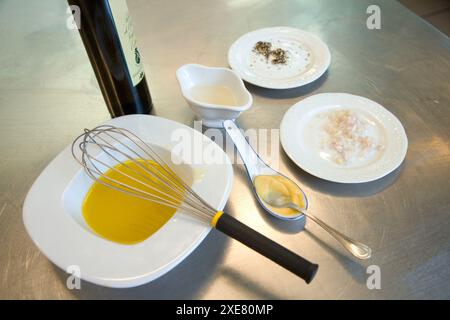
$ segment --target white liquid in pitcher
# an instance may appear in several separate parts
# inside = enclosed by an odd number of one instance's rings
[[[206,103],[211,104],[229,106],[236,106],[238,105],[235,97],[232,92],[228,87],[222,86],[196,86],[191,89],[192,98],[197,101]]]

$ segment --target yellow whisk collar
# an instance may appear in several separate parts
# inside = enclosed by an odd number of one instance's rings
[[[211,226],[215,228],[218,221],[223,214],[223,211],[217,211],[212,220],[211,221]]]

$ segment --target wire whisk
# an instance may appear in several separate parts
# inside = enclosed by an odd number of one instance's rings
[[[209,224],[213,227],[258,252],[302,278],[308,283],[312,280],[318,268],[317,264],[312,263],[264,236],[227,214],[212,207],[175,173],[170,164],[150,145],[129,130],[109,125],[104,125],[91,129],[85,129],[83,134],[77,137],[72,144],[72,155],[79,162],[87,176],[103,185],[123,193],[176,209],[195,218],[201,222]],[[111,169],[119,178],[113,178],[104,174]]]

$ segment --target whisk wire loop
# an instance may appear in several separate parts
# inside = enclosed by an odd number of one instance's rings
[[[74,142],[72,146],[72,154],[83,167],[86,174],[92,179],[106,186],[118,191],[176,209],[196,216],[208,224],[217,211],[196,194],[194,190],[180,178],[152,147],[130,131],[126,129],[103,125],[90,130],[86,129]],[[120,178],[114,179],[103,174],[110,169]],[[131,185],[125,181],[134,181],[136,186]],[[130,161],[135,164],[136,168],[129,165]],[[80,154],[76,152],[77,146]],[[117,168],[119,164],[121,169]]]

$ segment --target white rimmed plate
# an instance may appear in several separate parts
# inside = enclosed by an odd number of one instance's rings
[[[81,207],[84,196],[93,182],[85,175],[80,166],[72,157],[70,145],[56,157],[45,169],[32,186],[26,198],[23,209],[23,218],[27,231],[40,250],[55,264],[64,270],[71,266],[78,266],[82,279],[97,284],[110,287],[131,287],[143,284],[153,280],[168,272],[185,258],[197,247],[210,231],[210,227],[178,212],[160,229],[146,240],[136,245],[121,245],[102,238],[91,232],[82,219]],[[189,127],[167,119],[146,115],[133,115],[116,118],[105,123],[128,129],[136,134],[148,143],[168,150],[180,143],[180,137],[186,137],[188,141],[199,143],[209,151],[213,150],[216,158],[222,160],[207,165],[198,160],[190,166],[202,173],[202,178],[193,182],[193,189],[214,207],[222,210],[227,200],[232,187],[233,171],[230,161],[221,148],[205,136]]]
[[[256,30],[243,35],[232,44],[228,52],[228,62],[232,69],[244,80],[258,86],[271,89],[287,89],[302,86],[312,82],[320,77],[328,68],[330,64],[331,58],[330,52],[326,44],[318,37],[308,32],[294,28],[288,27],[274,27]],[[259,41],[272,42],[272,48],[280,48],[287,51],[288,59],[286,64],[279,64],[275,65],[260,55],[256,54],[253,49],[255,45]]]
[[[363,97],[342,93],[324,93],[308,97],[294,105],[287,111],[281,123],[280,132],[280,139],[283,147],[289,157],[303,170],[313,175],[326,180],[343,183],[361,183],[376,180],[388,174],[397,168],[405,158],[408,144],[407,137],[403,127],[399,120],[390,112],[382,106],[375,102]],[[350,164],[338,164],[326,156],[327,152],[323,152],[323,127],[321,121],[324,115],[332,111],[345,109],[356,113],[368,123],[368,131],[378,144],[383,146],[365,158]]]

